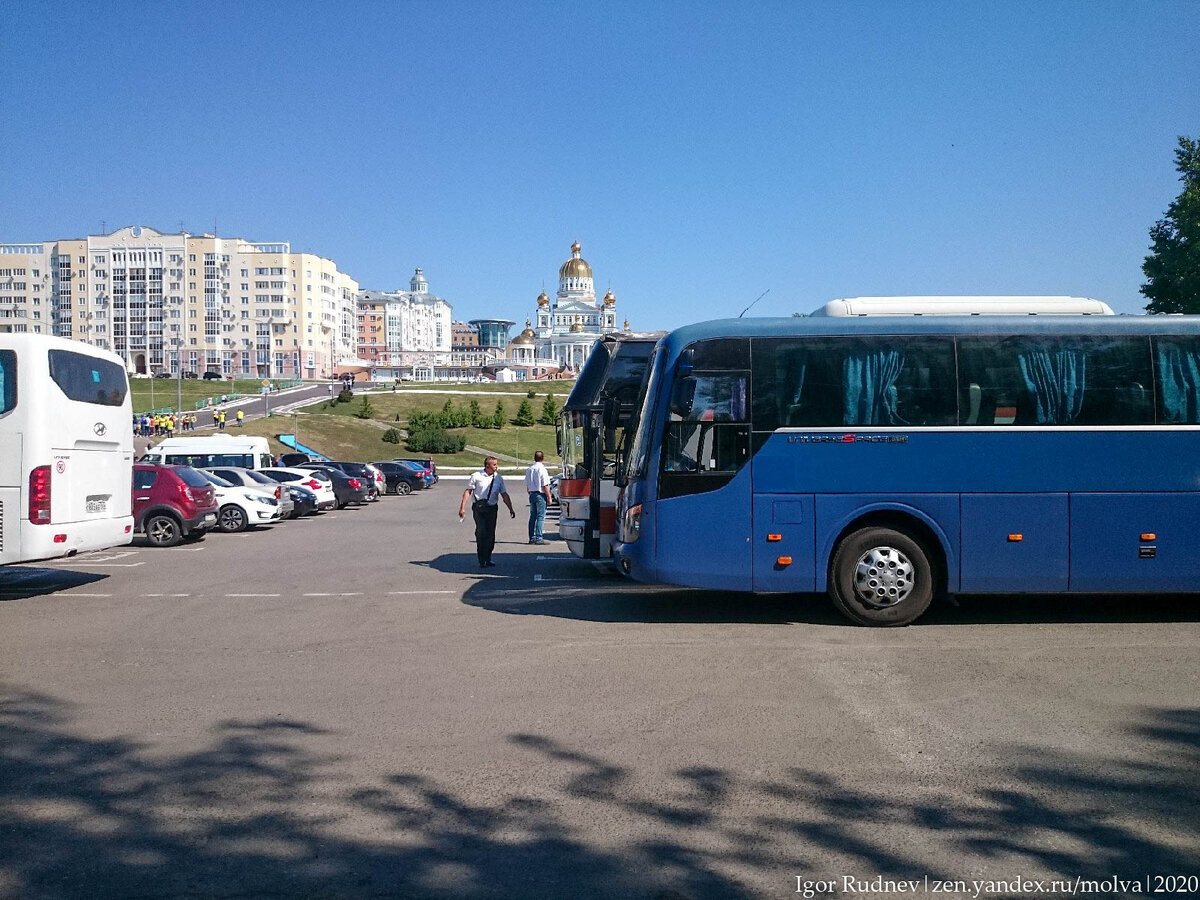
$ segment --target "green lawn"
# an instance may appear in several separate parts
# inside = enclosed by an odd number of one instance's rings
[[[184,411],[195,411],[197,403],[202,403],[210,397],[217,401],[221,395],[242,394],[257,394],[261,391],[262,379],[238,379],[232,382],[222,381],[205,381],[201,379],[183,379],[181,383],[173,379],[134,378],[129,380],[134,413],[139,413],[166,408],[177,409],[177,384],[181,387],[183,407]]]
[[[281,433],[297,433],[300,442],[334,458],[371,461],[411,455],[402,444],[393,444],[382,441],[386,423],[375,424],[347,416],[302,412],[294,415],[283,415],[248,420],[244,428],[228,427],[228,432],[260,435],[269,437],[272,453],[290,452],[290,448],[279,443],[275,436]],[[467,428],[451,430],[450,434],[464,434],[468,445],[482,448],[494,453],[519,457],[524,465],[531,463],[533,452],[541,448],[550,464],[556,459],[555,430],[552,426],[517,427],[511,424],[500,430]],[[481,467],[483,454],[466,451],[458,454],[440,454],[433,457],[440,467]],[[213,433],[211,428],[201,428],[195,434]],[[505,467],[517,464],[502,460]]]

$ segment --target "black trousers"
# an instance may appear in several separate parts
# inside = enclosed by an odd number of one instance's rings
[[[490,504],[479,507],[473,504],[472,511],[475,524],[475,532],[478,561],[482,564],[491,561],[495,540],[498,512],[498,504]]]

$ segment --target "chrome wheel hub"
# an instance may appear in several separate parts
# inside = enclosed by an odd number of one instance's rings
[[[908,597],[914,586],[914,567],[906,556],[894,547],[881,546],[870,549],[861,556],[855,566],[854,589],[856,596],[865,603],[877,607],[888,607],[896,605]]]

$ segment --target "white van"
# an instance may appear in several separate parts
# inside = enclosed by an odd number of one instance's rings
[[[140,461],[149,463],[190,465],[197,468],[236,467],[260,470],[270,468],[274,465],[266,437],[223,434],[202,437],[179,437],[169,438],[148,449]]]

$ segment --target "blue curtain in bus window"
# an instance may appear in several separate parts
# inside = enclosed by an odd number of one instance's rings
[[[843,363],[844,425],[885,425],[904,424],[897,414],[897,392],[895,384],[903,368],[905,358],[900,351],[889,349],[879,349],[847,354]]]
[[[1018,351],[1018,364],[1026,387],[1035,400],[1036,424],[1072,424],[1077,418],[1082,406],[1086,376],[1086,355],[1083,350],[1073,349],[1050,350],[1028,348]]]
[[[1200,349],[1192,349],[1160,339],[1155,341],[1155,360],[1162,408],[1161,415],[1164,424],[1200,424]]]

